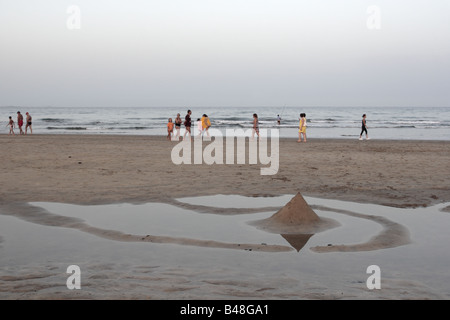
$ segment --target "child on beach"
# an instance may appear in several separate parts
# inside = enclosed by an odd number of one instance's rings
[[[174,123],[172,122],[172,118],[169,118],[167,126],[168,133],[167,138],[169,140],[173,139],[172,138]]]
[[[15,135],[14,130],[15,126],[15,122],[13,121],[11,116],[9,116],[9,121],[7,125],[5,126],[7,127],[9,126],[10,127],[9,134],[9,135],[13,134],[11,135]]]
[[[300,115],[299,130],[299,138],[297,142],[301,142],[302,140],[302,135],[303,137],[303,142],[306,142],[306,125],[307,127],[306,120],[306,115],[305,113],[301,113]]]
[[[198,133],[197,137],[200,137],[202,135],[203,131],[202,120],[199,118],[197,118],[197,129],[199,133]]]
[[[366,121],[366,114],[363,114],[362,119],[362,123],[361,132],[359,138],[359,140],[363,140],[362,137],[362,136],[365,131],[366,139],[367,140],[369,140],[367,128]]]

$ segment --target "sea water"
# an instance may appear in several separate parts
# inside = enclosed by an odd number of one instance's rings
[[[178,112],[183,120],[188,109],[192,110],[191,118],[194,126],[197,119],[204,114],[208,115],[212,124],[212,128],[218,129],[224,134],[227,129],[252,129],[253,113],[258,115],[260,129],[279,129],[280,137],[298,138],[299,114],[306,113],[308,138],[324,138],[357,139],[361,131],[362,114],[366,114],[369,137],[373,139],[430,140],[450,140],[450,107],[297,107],[289,106],[255,107],[142,107],[46,107],[2,106],[0,110],[0,116],[6,125],[9,115],[15,120],[19,110],[23,114],[29,112],[33,118],[33,133],[42,134],[109,134],[132,135],[167,135],[167,124],[169,117],[174,121]],[[282,118],[281,123],[277,123],[278,114]],[[6,135],[8,128],[3,126],[3,130]],[[182,124],[181,134],[185,130]]]

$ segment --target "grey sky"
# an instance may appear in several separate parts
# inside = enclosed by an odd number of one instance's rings
[[[393,1],[337,0],[147,0],[114,1],[110,0],[0,0],[0,106],[13,105],[44,106],[252,106],[292,105],[327,106],[450,106],[450,0],[399,0]],[[371,15],[367,10],[373,4],[380,9],[380,29],[369,29],[366,24]],[[71,4],[80,8],[80,29],[69,29],[66,21],[74,16],[66,11]]]

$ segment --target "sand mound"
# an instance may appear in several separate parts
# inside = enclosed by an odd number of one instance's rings
[[[272,216],[266,219],[251,222],[249,223],[259,228],[273,233],[296,234],[309,234],[318,232],[341,225],[336,221],[331,219],[319,217],[311,208],[300,193],[297,193],[287,204]]]
[[[300,224],[308,224],[318,222],[321,220],[319,217],[311,208],[300,193],[298,193],[289,202],[269,219],[272,221],[291,225]]]

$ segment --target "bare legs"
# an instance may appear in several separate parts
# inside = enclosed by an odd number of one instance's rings
[[[188,134],[190,138],[191,136],[191,127],[186,127],[186,131],[185,131],[183,139],[186,139],[186,135]]]
[[[299,132],[299,137],[297,141],[298,142],[302,142],[302,135],[303,137],[303,142],[304,142],[308,141],[306,139],[306,132]]]

